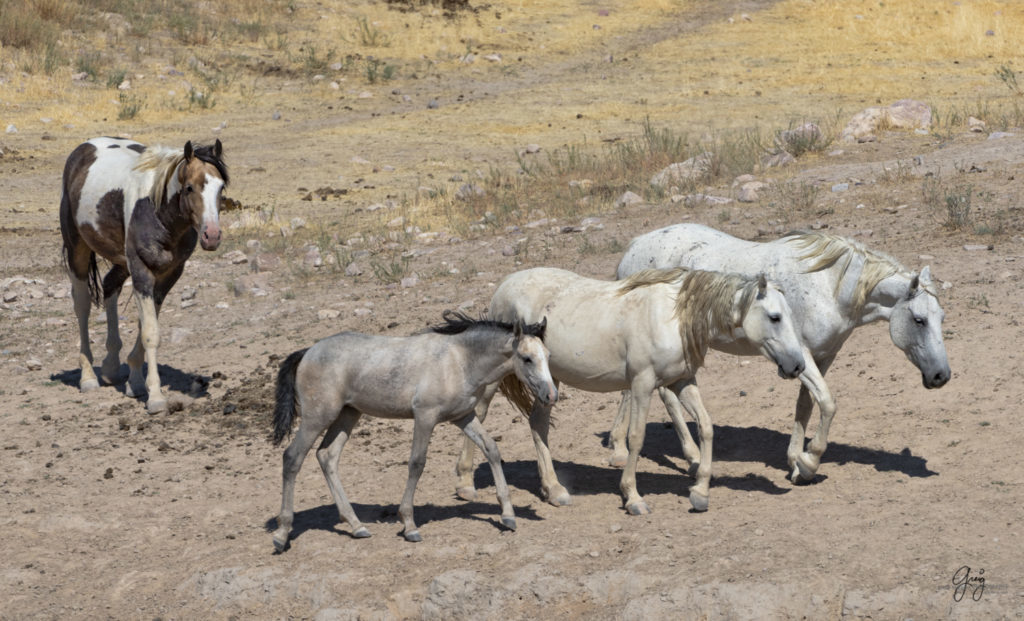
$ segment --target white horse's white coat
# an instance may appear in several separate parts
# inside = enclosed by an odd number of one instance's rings
[[[630,288],[620,282],[595,280],[554,268],[534,268],[512,274],[501,283],[490,302],[490,313],[494,319],[507,321],[518,316],[531,323],[547,317],[545,343],[550,352],[549,366],[554,379],[584,390],[599,392],[631,390],[629,425],[629,455],[620,485],[627,509],[635,515],[649,510],[636,489],[635,470],[645,430],[645,419],[653,389],[669,385],[686,392],[700,425],[703,445],[696,474],[697,483],[690,489],[690,501],[698,511],[707,507],[711,469],[713,425],[699,398],[693,380],[706,352],[707,340],[743,338],[756,344],[760,353],[778,364],[780,374],[791,378],[802,372],[803,356],[784,295],[770,282],[731,275],[682,270],[653,270],[637,277]],[[559,482],[553,468],[547,438],[551,405],[535,401],[529,417],[538,460],[543,495],[554,505],[571,504],[570,494]],[[472,481],[472,444],[466,443],[457,467],[459,496],[475,498]],[[476,409],[478,419],[484,420],[493,388]]]
[[[835,412],[834,399],[822,377],[855,327],[881,320],[889,321],[892,340],[920,370],[925,388],[939,388],[949,380],[950,374],[942,333],[943,313],[927,266],[918,274],[911,273],[890,257],[867,248],[854,240],[817,233],[798,234],[765,243],[745,241],[700,224],[677,224],[634,238],[619,264],[616,275],[622,279],[643,269],[677,267],[732,271],[748,274],[764,272],[782,287],[794,315],[794,319],[805,346],[805,366],[791,441],[787,453],[793,481],[813,479],[827,444],[828,430]],[[805,429],[811,412],[811,395],[819,406],[822,421],[814,438],[804,452]],[[671,394],[661,392],[684,443],[684,453],[692,453],[692,439],[687,449],[688,430],[679,422],[677,405]],[[727,343],[714,342],[713,348],[740,355],[757,355],[756,348],[740,339]],[[626,449],[622,445],[625,423],[618,420],[612,432],[612,443],[619,462]]]

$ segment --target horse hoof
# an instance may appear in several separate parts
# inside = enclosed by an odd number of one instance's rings
[[[634,516],[650,514],[651,510],[644,500],[642,500],[637,502],[627,505],[627,510],[629,514]]]
[[[690,490],[689,499],[691,503],[693,510],[697,512],[705,512],[708,510],[709,502],[709,496]]]
[[[276,553],[282,553],[287,549],[288,545],[288,540],[287,536],[282,539],[275,535],[273,538],[273,543]]]
[[[554,506],[568,506],[572,504],[572,497],[564,487],[558,484],[546,493],[548,503]]]
[[[410,542],[417,543],[422,541],[422,537],[418,531],[419,530],[415,530],[404,534],[405,539]]]
[[[516,520],[514,517],[503,516],[501,519],[502,524],[508,529],[512,531],[515,531],[517,527]]]
[[[85,380],[80,383],[80,392],[87,392],[98,389],[100,386],[98,380],[94,379]]]
[[[352,532],[352,538],[367,538],[371,537],[370,531],[365,527],[361,526]]]
[[[163,412],[167,410],[167,401],[163,399],[150,399],[147,403],[146,407],[149,414],[155,414]]]
[[[627,456],[623,455],[617,455],[613,454],[608,461],[610,467],[619,468],[623,468],[626,464],[627,460]]]
[[[467,487],[458,487],[456,490],[456,495],[460,498],[467,501],[473,501],[477,500],[478,495],[474,487],[469,486]]]
[[[796,460],[796,468],[793,475],[798,475],[800,480],[807,482],[813,480],[816,475],[817,470],[820,464],[820,460],[806,453],[802,453]]]

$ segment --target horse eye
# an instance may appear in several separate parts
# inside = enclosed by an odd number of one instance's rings
[[[923,326],[927,323],[925,319],[920,317],[914,317],[914,320],[917,325]]]
[[[533,359],[529,356],[524,356],[523,359],[524,363],[528,365],[532,365],[533,363]]]
[[[773,314],[769,315],[769,320],[773,323],[780,323],[781,321],[781,315],[777,314]]]
[[[194,187],[190,184],[186,186],[186,191],[190,193],[194,191],[193,188]]]

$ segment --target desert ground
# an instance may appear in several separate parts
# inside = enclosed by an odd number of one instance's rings
[[[140,118],[116,121],[104,108],[68,104],[83,95],[36,96],[9,65],[0,86],[2,124],[0,166],[0,519],[8,532],[0,559],[0,618],[629,619],[1005,619],[1024,617],[1024,544],[1020,509],[1024,477],[1017,417],[1024,397],[1022,378],[1024,243],[1019,185],[1024,175],[1024,128],[946,123],[921,131],[880,129],[872,142],[833,143],[782,168],[750,171],[769,188],[754,202],[740,202],[732,175],[690,190],[733,200],[713,203],[643,193],[648,179],[634,180],[641,202],[616,207],[619,190],[554,198],[530,195],[509,219],[452,216],[458,191],[542,162],[567,145],[613,145],[639,133],[643,119],[682,131],[721,129],[733,95],[747,119],[794,120],[810,102],[826,112],[843,103],[839,127],[863,107],[914,96],[945,112],[954,109],[940,88],[995,95],[1001,85],[963,87],[962,74],[928,90],[909,80],[870,90],[852,83],[820,97],[789,86],[714,92],[715,79],[665,90],[672,71],[649,63],[660,45],[689,46],[727,26],[779,25],[789,1],[659,4],[656,22],[602,34],[594,25],[617,16],[592,3],[577,3],[537,28],[537,41],[508,43],[500,61],[451,62],[414,78],[401,70],[387,82],[332,81],[270,71],[237,106],[227,94],[215,107],[164,112],[152,94]],[[563,387],[550,442],[560,480],[573,495],[571,506],[553,507],[541,497],[528,423],[500,396],[484,425],[499,444],[518,519],[517,531],[502,529],[490,470],[478,464],[476,502],[457,498],[453,469],[463,438],[451,424],[436,429],[415,501],[422,543],[405,542],[396,512],[407,475],[412,422],[363,418],[341,457],[340,476],[371,539],[354,539],[338,515],[315,459],[308,458],[297,482],[295,523],[289,550],[276,554],[270,538],[281,499],[281,449],[269,442],[275,373],[283,356],[341,330],[405,336],[438,322],[447,308],[480,315],[504,275],[546,264],[609,280],[630,238],[683,220],[704,223],[743,238],[768,241],[791,229],[815,229],[852,237],[916,270],[929,265],[939,287],[952,380],[929,391],[879,322],[856,330],[826,376],[839,408],[816,480],[802,486],[789,483],[785,455],[798,388],[764,360],[711,353],[697,379],[716,428],[710,510],[691,512],[685,461],[660,402],[652,403],[637,481],[653,513],[634,517],[625,512],[605,441],[620,397]],[[226,239],[215,253],[196,252],[161,313],[160,374],[173,407],[153,416],[119,384],[79,392],[78,345],[57,220],[63,162],[74,146],[94,135],[124,135],[153,145],[222,139],[232,176],[221,221]],[[136,306],[127,286],[121,302],[120,330],[127,347],[136,336]],[[599,39],[558,46],[554,23],[576,25]],[[970,196],[970,221],[950,222],[943,197]],[[103,314],[94,308],[90,325],[97,367],[106,351]],[[295,4],[301,14],[338,11],[336,5]],[[511,31],[516,9],[497,3],[475,15],[503,10]],[[389,17],[386,5],[358,5]]]

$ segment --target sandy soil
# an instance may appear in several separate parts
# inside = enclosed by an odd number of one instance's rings
[[[60,269],[56,211],[63,158],[82,138],[72,130],[28,130],[3,138],[0,306],[1,523],[8,529],[0,570],[0,618],[207,618],[428,619],[485,618],[1018,618],[1024,614],[1024,544],[1019,510],[1024,476],[1019,448],[1024,302],[1017,288],[1024,265],[1016,175],[1024,174],[1024,132],[996,140],[969,133],[947,137],[894,133],[798,165],[796,178],[825,187],[817,209],[790,213],[762,202],[721,207],[645,204],[598,216],[598,225],[583,232],[560,232],[580,221],[556,221],[512,231],[485,231],[470,238],[398,236],[395,243],[337,245],[343,263],[306,266],[304,246],[319,223],[370,216],[356,211],[435,166],[450,143],[404,150],[401,136],[386,136],[357,150],[374,168],[348,161],[355,150],[316,139],[321,131],[397,105],[380,98],[345,120],[309,106],[288,112],[298,121],[286,128],[263,115],[233,118],[223,139],[236,179],[228,194],[247,205],[273,205],[279,223],[302,216],[307,226],[283,238],[278,227],[254,227],[250,210],[225,213],[226,243],[218,253],[195,255],[162,313],[161,376],[176,407],[153,417],[119,385],[84,394],[78,392],[77,341],[66,279]],[[916,269],[928,264],[941,282],[952,381],[941,390],[925,391],[916,370],[891,343],[884,325],[864,327],[851,338],[827,375],[840,407],[818,478],[796,487],[786,480],[785,452],[798,385],[778,379],[767,362],[712,353],[698,379],[716,427],[711,506],[707,513],[691,513],[681,450],[659,406],[652,409],[637,483],[654,513],[634,518],[624,512],[604,441],[618,397],[564,389],[551,442],[557,469],[575,504],[556,508],[541,500],[528,425],[499,397],[485,425],[499,442],[520,526],[515,533],[502,530],[487,464],[476,470],[480,501],[466,502],[454,496],[453,466],[462,439],[454,426],[437,429],[416,498],[423,543],[405,543],[395,514],[406,477],[411,423],[364,420],[341,458],[341,478],[373,538],[353,540],[338,517],[315,460],[308,460],[298,479],[295,528],[289,551],[274,555],[270,534],[280,502],[280,450],[268,443],[273,379],[280,357],[342,329],[396,335],[418,331],[451,307],[482,313],[499,279],[522,266],[551,265],[610,279],[625,243],[636,234],[683,220],[708,223],[741,237],[767,239],[779,228],[821,227],[860,239]],[[949,232],[920,199],[923,178],[957,172],[974,187],[980,223],[1008,217],[1002,233]],[[301,190],[338,184],[338,175],[366,180],[343,200],[304,202]],[[373,269],[396,252],[410,255],[405,284],[381,284]],[[508,157],[503,145],[473,145],[465,159]],[[135,304],[122,301],[122,337],[134,341]],[[103,320],[93,313],[94,352],[103,356]],[[161,127],[173,138],[206,126]],[[958,570],[972,579],[965,594],[954,589]],[[230,260],[232,249],[248,253],[245,263]],[[494,105],[515,105],[515,91]],[[846,192],[828,191],[838,182],[851,183]]]

